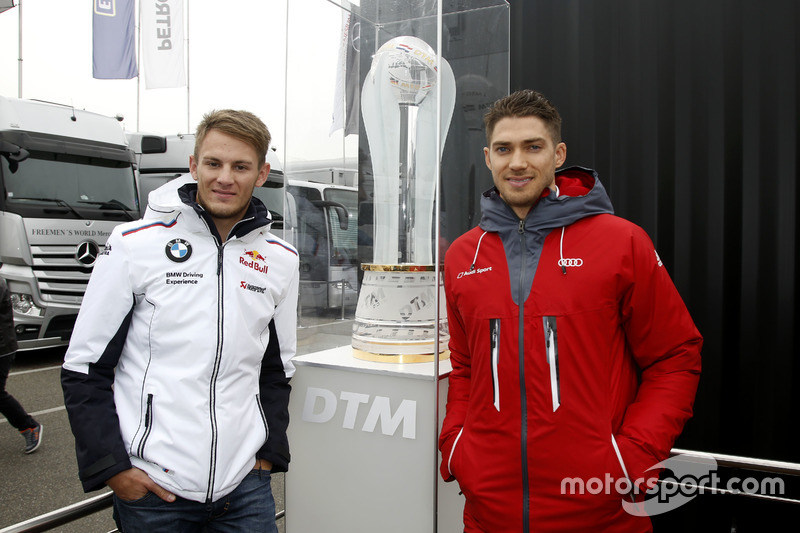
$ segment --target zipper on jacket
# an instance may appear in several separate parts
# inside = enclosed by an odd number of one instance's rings
[[[210,503],[214,492],[216,463],[217,457],[217,445],[218,439],[216,414],[215,410],[216,392],[216,383],[219,373],[221,363],[223,340],[223,327],[224,313],[223,309],[224,293],[224,279],[222,265],[223,265],[224,249],[225,244],[218,245],[218,256],[217,283],[218,287],[217,332],[217,342],[214,366],[209,386],[209,411],[211,432],[212,438],[210,446],[209,478],[206,501]]]
[[[499,358],[500,319],[495,318],[490,320],[490,343],[491,365],[493,389],[493,405],[498,412],[500,411],[499,398],[500,391],[499,384],[499,371],[498,373]]]
[[[153,413],[153,394],[151,393],[147,395],[146,409],[144,423],[145,429],[141,440],[137,449],[137,456],[142,459],[144,459],[144,452],[146,444],[152,429]]]
[[[519,302],[518,341],[518,351],[521,412],[521,456],[523,491],[523,531],[530,532],[530,519],[529,482],[527,452],[527,410],[524,356],[524,301],[523,297],[526,261],[525,231],[524,220],[520,220],[518,230],[520,238],[520,273],[518,298]]]
[[[553,413],[560,407],[560,381],[558,355],[557,332],[556,317],[547,317],[543,317],[547,357],[550,373],[550,380],[552,401]]]
[[[264,411],[263,406],[261,400],[261,395],[257,393],[256,397],[256,401],[266,433],[265,442],[269,437],[269,427],[266,415]]]

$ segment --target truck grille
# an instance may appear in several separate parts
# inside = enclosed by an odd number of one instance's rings
[[[33,271],[36,276],[41,296],[45,302],[52,303],[75,304],[79,305],[85,292],[92,269],[78,262],[75,256],[76,252],[76,245],[41,245],[30,247],[33,259]]]

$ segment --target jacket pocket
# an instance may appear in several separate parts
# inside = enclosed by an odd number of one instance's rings
[[[490,348],[491,366],[493,390],[493,404],[498,413],[500,410],[499,396],[500,394],[498,364],[499,366],[500,326],[500,319],[496,318],[490,320]]]
[[[456,436],[447,459],[447,469],[449,473],[453,476],[457,478],[458,477],[453,470],[454,463],[453,461],[456,450],[458,446],[459,441],[462,436],[464,429],[462,427]]]
[[[546,316],[543,319],[547,360],[549,366],[551,394],[552,398],[552,407],[554,412],[558,409],[561,403],[559,366],[558,341],[556,317]]]
[[[144,454],[147,442],[152,430],[153,422],[153,403],[154,397],[151,392],[147,397],[146,407],[144,419],[144,430],[138,445],[136,455],[140,458],[145,459]]]
[[[263,407],[260,394],[256,394],[256,402],[262,421],[265,431],[265,443],[269,436],[269,427],[267,419]]]
[[[628,487],[631,487],[631,491],[627,494],[622,494],[623,498],[627,496],[632,501],[634,501],[633,492],[634,494],[633,488],[634,490],[633,480],[631,479],[615,438],[613,434],[611,436],[611,443],[614,451],[621,470],[624,476],[628,482]]]

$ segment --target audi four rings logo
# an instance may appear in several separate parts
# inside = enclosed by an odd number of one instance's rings
[[[76,248],[75,259],[84,266],[91,266],[95,263],[100,252],[98,244],[93,241],[86,240],[80,243]]]
[[[579,258],[563,258],[558,261],[558,266],[569,267],[578,267],[583,266],[583,259]]]

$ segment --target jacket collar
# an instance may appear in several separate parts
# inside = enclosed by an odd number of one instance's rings
[[[242,219],[234,225],[227,239],[221,238],[209,213],[196,201],[197,191],[197,184],[193,182],[182,186],[177,190],[179,199],[183,205],[192,209],[206,224],[209,230],[219,243],[223,243],[227,240],[241,238],[257,230],[268,230],[273,221],[268,210],[261,200],[256,197],[252,197],[247,210]]]
[[[581,167],[572,167],[556,172],[556,184],[559,190],[559,195],[553,194],[550,189],[545,189],[539,201],[530,211],[524,221],[524,229],[529,230],[544,230],[567,226],[585,217],[603,213],[613,214],[613,208],[606,192],[600,181],[596,171]],[[520,226],[520,220],[508,204],[501,198],[497,189],[493,187],[482,194],[481,200],[482,216],[479,226],[486,231],[507,231],[511,228],[515,230]]]

